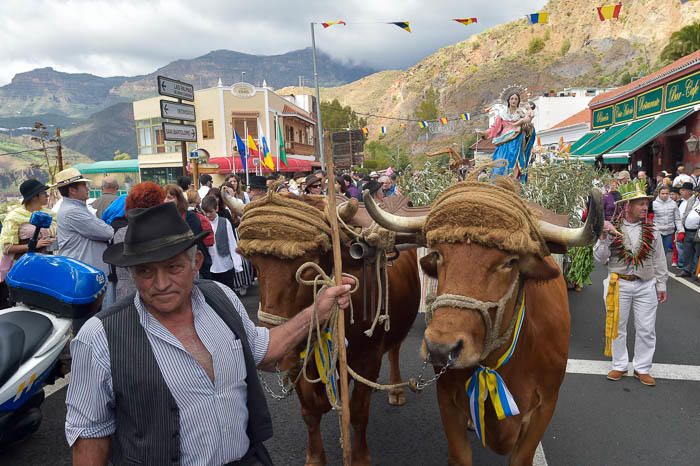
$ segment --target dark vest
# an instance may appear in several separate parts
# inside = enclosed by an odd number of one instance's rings
[[[113,390],[115,398],[115,413],[117,428],[112,440],[112,462],[116,465],[140,464],[155,466],[180,464],[180,426],[179,409],[162,375],[145,332],[140,323],[133,294],[95,316],[101,320],[106,334],[109,349]],[[242,342],[246,369],[248,421],[247,432],[250,442],[250,450],[263,466],[273,465],[269,455],[262,442],[272,437],[272,424],[265,397],[258,379],[255,363],[240,315],[232,308],[232,304],[221,288],[214,282],[203,280],[196,283],[210,306]]]

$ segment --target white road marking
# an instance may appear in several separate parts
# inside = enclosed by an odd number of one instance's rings
[[[689,381],[700,381],[700,366],[671,364],[654,363],[651,371],[651,375],[656,378]],[[611,369],[611,361],[586,360],[570,359],[567,364],[567,373],[598,375],[606,375]],[[633,369],[630,364],[628,371],[627,376],[633,376]]]
[[[44,387],[45,397],[48,397],[54,393],[58,391],[64,387],[68,384],[70,377],[70,373],[66,377],[57,379],[53,385],[48,385]]]
[[[669,273],[669,277],[673,279],[678,282],[679,282],[695,291],[695,292],[700,293],[700,286],[696,285],[690,281],[686,279],[677,277],[671,273]]]
[[[535,454],[533,461],[533,466],[548,466],[548,465],[543,448],[542,443],[539,443],[537,448]]]

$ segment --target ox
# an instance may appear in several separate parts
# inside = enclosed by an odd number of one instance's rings
[[[332,272],[332,255],[328,224],[324,210],[326,206],[325,199],[318,196],[297,196],[268,193],[266,197],[254,201],[246,207],[239,229],[239,249],[253,264],[258,274],[260,290],[260,316],[273,315],[283,319],[290,318],[313,302],[312,288],[298,284],[295,275],[300,266],[308,261],[318,264],[329,276]],[[415,248],[400,253],[398,258],[387,266],[388,278],[390,331],[385,331],[384,325],[378,325],[370,338],[364,333],[372,323],[372,314],[377,311],[370,297],[375,295],[378,285],[373,271],[363,270],[363,247],[353,247],[354,254],[350,255],[349,243],[345,241],[343,249],[343,272],[360,278],[360,288],[353,296],[354,324],[349,324],[350,313],[346,312],[346,337],[348,341],[347,359],[350,366],[363,377],[376,382],[380,370],[383,354],[389,352],[391,384],[402,382],[398,363],[400,345],[408,333],[416,317],[420,301],[420,290],[417,261]],[[322,383],[310,384],[301,376],[295,388],[300,400],[302,414],[308,430],[308,440],[305,464],[326,464],[326,459],[320,429],[321,416],[331,408]],[[372,389],[361,383],[355,382],[350,402],[351,422],[354,430],[352,465],[371,465],[366,439],[366,433]],[[356,200],[340,205],[339,216],[348,224],[352,218],[363,220],[356,213],[358,206]],[[399,405],[405,402],[403,388],[390,391],[389,399],[391,404]],[[286,357],[281,370],[294,369],[301,348]],[[309,269],[301,275],[303,279],[312,280],[315,273]]]
[[[577,229],[560,227],[537,219],[532,210],[516,195],[513,184],[500,179],[497,185],[473,182],[458,183],[444,191],[432,205],[428,216],[421,218],[405,218],[382,211],[365,192],[364,198],[367,209],[377,223],[395,231],[422,232],[431,252],[420,261],[423,271],[438,280],[432,317],[425,332],[421,351],[438,369],[446,364],[450,367],[437,382],[438,403],[448,444],[448,463],[456,465],[472,465],[472,456],[467,434],[468,423],[471,418],[479,436],[486,445],[498,454],[509,455],[510,465],[531,465],[538,445],[553,415],[567,363],[570,322],[566,285],[558,267],[550,256],[547,244],[565,246],[585,245],[593,241],[602,223],[601,196],[596,189],[590,197],[587,224]]]

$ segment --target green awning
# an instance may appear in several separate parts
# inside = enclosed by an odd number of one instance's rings
[[[592,155],[595,150],[599,147],[603,146],[610,140],[619,133],[623,131],[629,124],[625,123],[609,127],[604,133],[576,151],[577,153],[571,152],[572,155],[581,156],[588,156]]]
[[[612,149],[639,131],[652,122],[653,118],[646,118],[648,119],[638,120],[631,123],[621,131],[601,143],[595,144],[590,150],[585,153],[585,155],[589,155],[594,157],[608,153]],[[617,163],[625,163],[623,162],[614,162]]]
[[[646,126],[614,149],[609,155],[614,156],[622,156],[631,154],[658,136],[663,133],[695,111],[691,108],[662,114],[655,118],[653,122]]]
[[[101,161],[89,164],[87,163],[81,163],[73,165],[73,168],[77,168],[82,174],[93,174],[116,173],[127,173],[132,172],[137,173],[139,170],[137,159],[131,159],[129,160],[121,160]]]
[[[572,144],[570,151],[574,152],[598,136],[602,132],[596,131],[592,131],[586,133],[580,138]]]
[[[629,156],[620,154],[613,156],[607,154],[603,156],[603,162],[605,165],[620,164],[627,164],[629,160]],[[591,165],[595,163],[597,157],[589,156],[581,156],[574,159]]]

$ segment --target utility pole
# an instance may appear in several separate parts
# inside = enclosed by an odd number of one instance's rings
[[[57,127],[55,131],[55,141],[57,145],[56,147],[57,153],[57,160],[58,170],[59,172],[63,170],[63,159],[62,152],[61,133],[61,129]]]

